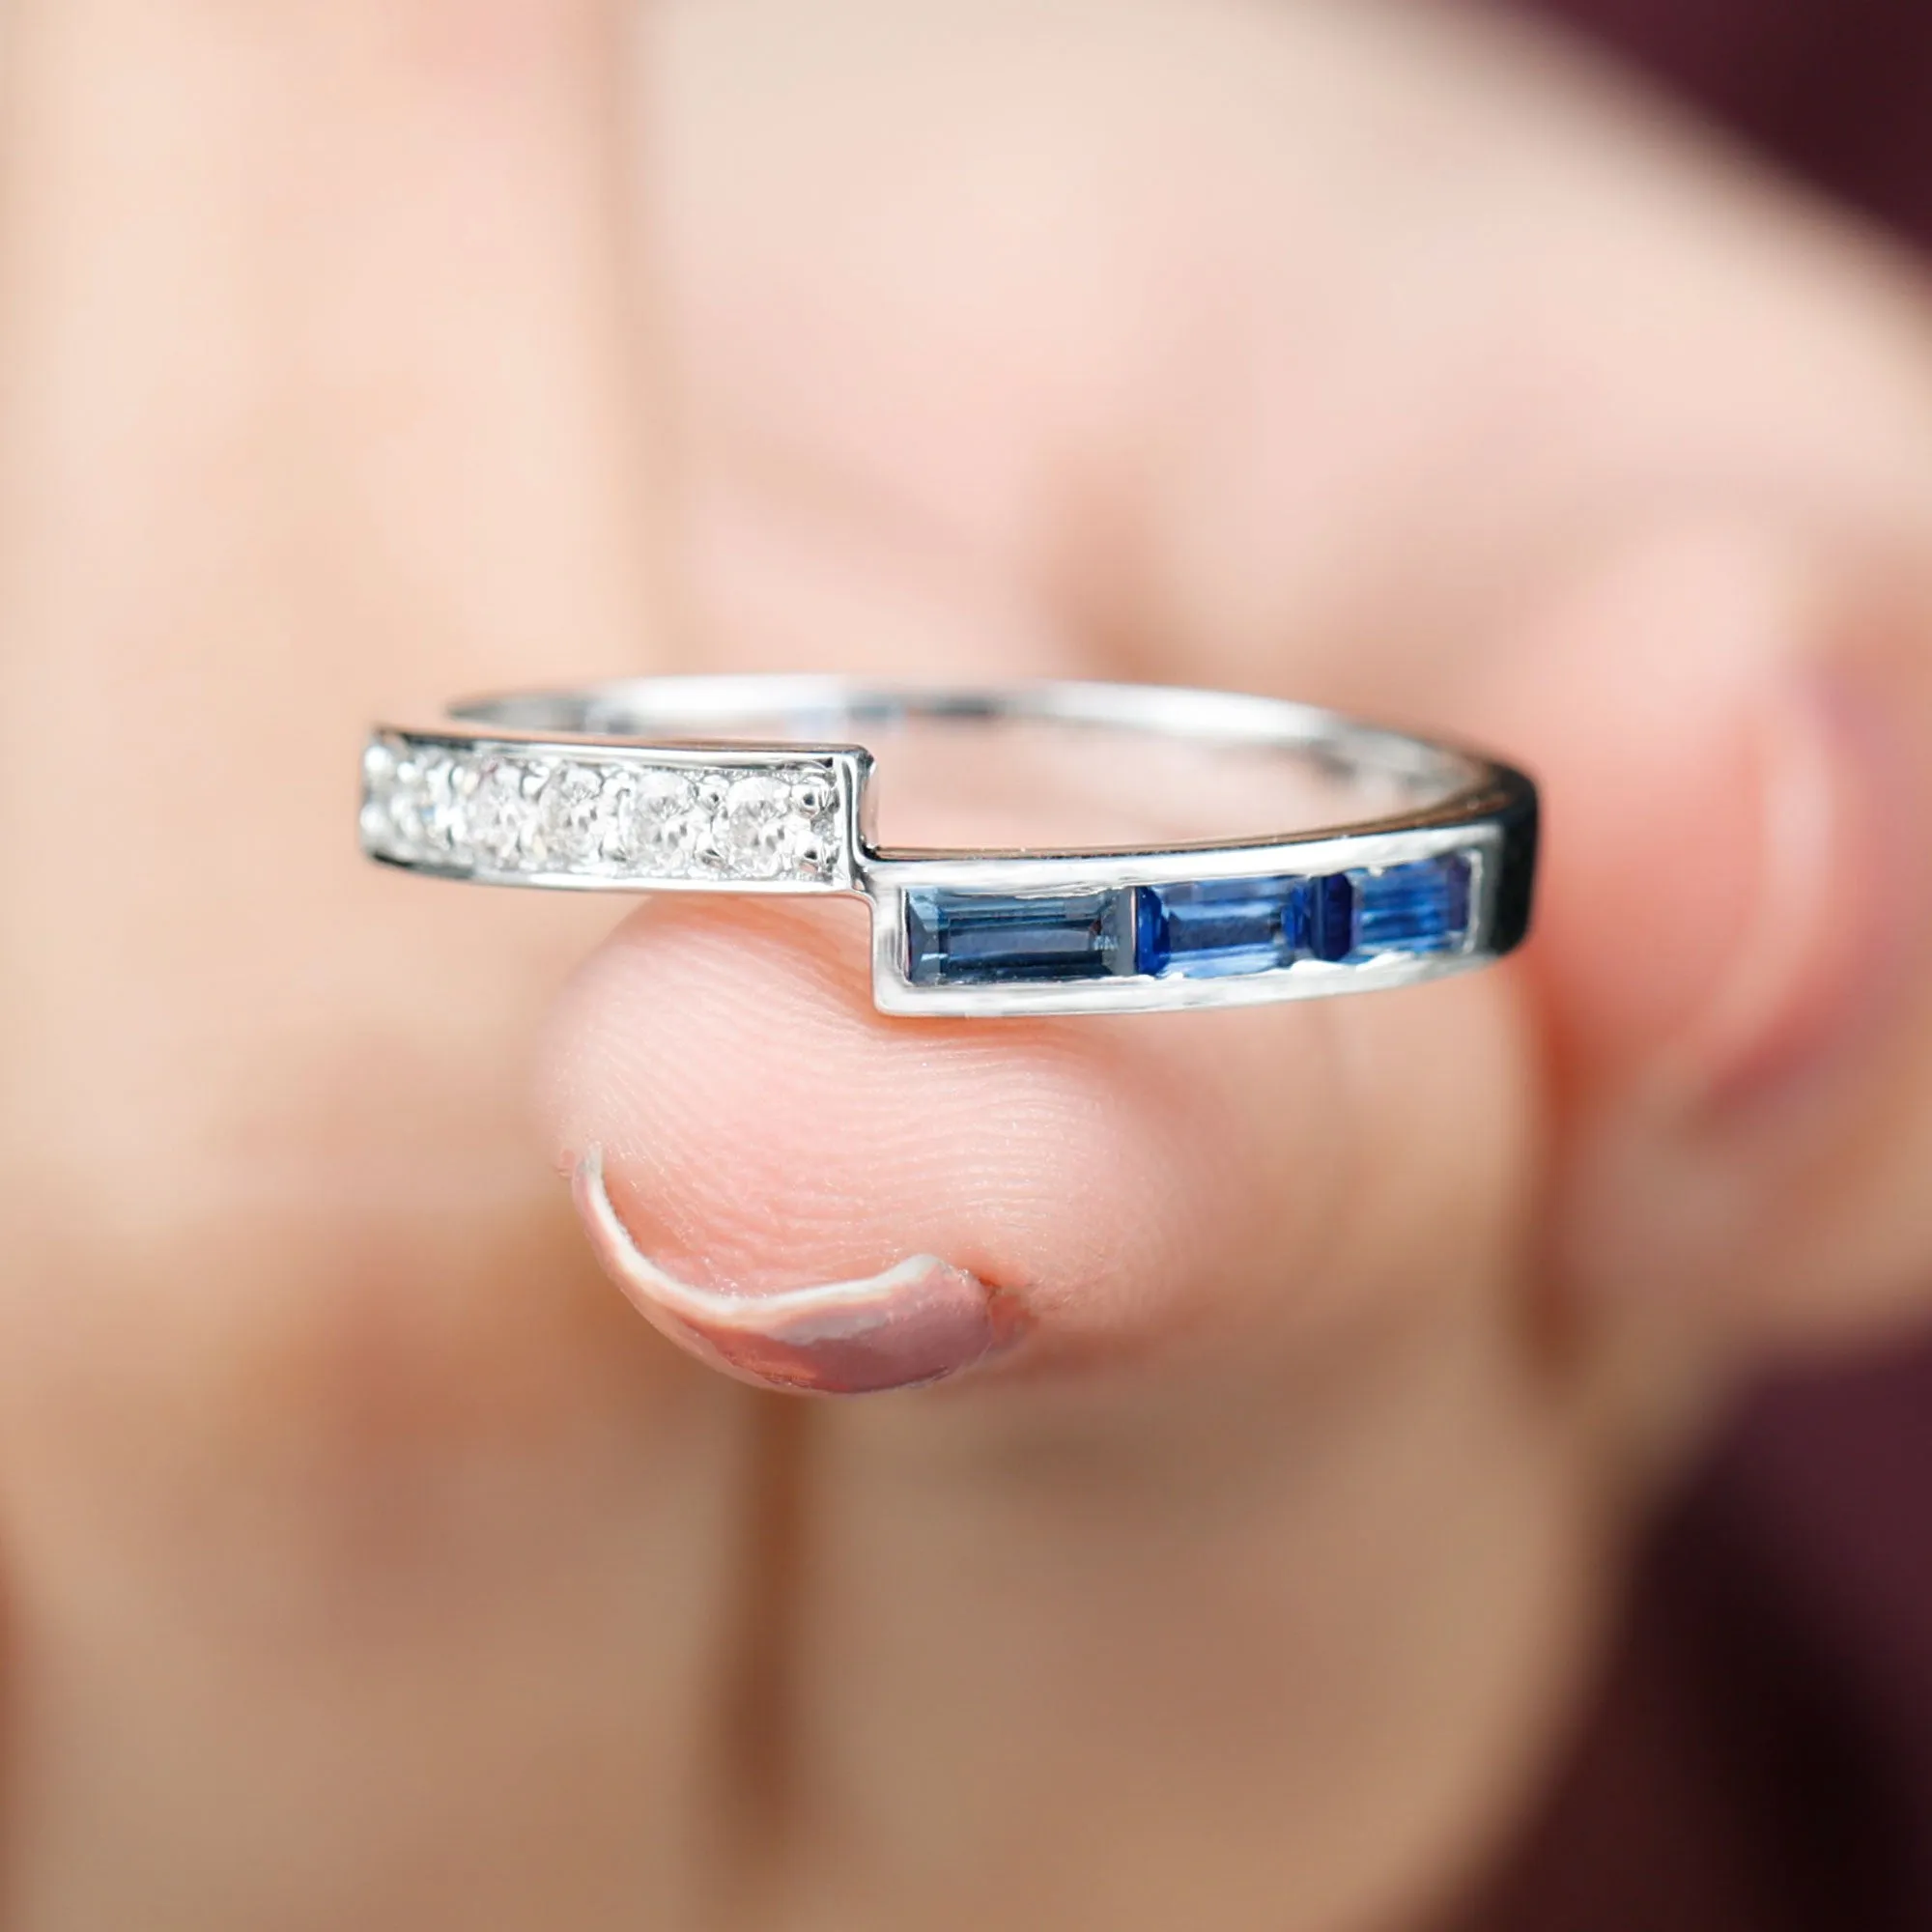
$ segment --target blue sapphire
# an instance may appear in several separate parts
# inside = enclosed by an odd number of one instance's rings
[[[1417,953],[1435,953],[1458,951],[1465,944],[1470,917],[1472,867],[1467,854],[1452,854],[1352,875],[1357,902],[1355,950],[1364,955],[1396,951]]]
[[[1136,967],[1144,975],[1200,978],[1255,973],[1287,966],[1294,960],[1298,903],[1307,882],[1293,878],[1266,877],[1180,883],[1140,889],[1137,923]]]
[[[916,985],[971,985],[1099,980],[1134,972],[1134,892],[1129,890],[1065,895],[992,895],[940,888],[909,890],[904,899],[908,979]]]
[[[1291,935],[1298,954],[1331,963],[1346,960],[1356,948],[1357,894],[1351,875],[1345,873],[1306,879],[1294,908],[1294,921]]]

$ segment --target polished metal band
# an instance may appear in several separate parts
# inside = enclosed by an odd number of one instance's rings
[[[1391,987],[1469,968],[1511,951],[1526,931],[1535,861],[1537,798],[1525,777],[1480,756],[1285,701],[1217,692],[1075,681],[950,690],[824,677],[654,678],[461,703],[434,729],[378,728],[366,751],[362,842],[372,858],[421,872],[483,883],[584,890],[863,895],[873,905],[873,993],[880,1009],[901,1014],[983,1015],[1147,1010],[1239,1004]],[[1238,756],[1279,762],[1343,805],[1337,821],[1307,829],[1122,844],[882,847],[871,812],[875,749],[907,724],[986,735],[984,804],[1008,818],[1020,806],[991,752],[1016,726],[1099,741],[1127,778],[1156,741],[1193,748],[1208,772]]]

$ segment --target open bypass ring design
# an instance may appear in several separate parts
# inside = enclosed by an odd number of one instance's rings
[[[933,689],[835,677],[740,676],[645,679],[462,702],[435,729],[378,728],[365,751],[361,840],[371,858],[418,872],[488,884],[581,890],[861,895],[872,905],[872,982],[877,1008],[894,1014],[980,1016],[1144,1011],[1320,996],[1405,985],[1491,962],[1519,945],[1528,926],[1536,846],[1536,789],[1520,772],[1474,754],[1287,701],[1217,692],[1079,681]],[[1241,771],[1278,766],[1333,804],[1327,823],[1297,831],[1118,845],[950,849],[881,847],[872,814],[873,747],[910,726],[987,735],[988,800],[1009,816],[1027,804],[996,776],[1000,734],[1021,728],[1102,750],[1126,786],[1159,741],[1199,753],[1213,799],[1239,799]]]

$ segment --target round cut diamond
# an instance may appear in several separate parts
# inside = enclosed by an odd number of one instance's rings
[[[371,851],[395,856],[398,840],[392,810],[397,767],[402,748],[394,739],[377,738],[366,747],[363,758],[363,802],[360,819],[363,841]]]
[[[477,863],[498,869],[510,869],[518,865],[534,816],[525,793],[525,772],[520,765],[498,758],[485,758],[473,769],[472,781],[464,813],[464,826]]]
[[[653,767],[626,775],[620,782],[616,803],[613,847],[620,858],[642,872],[662,876],[681,876],[690,869],[692,852],[704,822],[694,814],[696,792],[689,775],[676,771]]]
[[[404,754],[405,749],[399,740],[387,737],[377,737],[368,744],[363,753],[363,773],[365,788],[369,793],[380,796],[384,794],[393,781],[399,758]]]
[[[435,858],[447,855],[453,842],[454,765],[449,755],[431,747],[401,747],[401,755],[390,754],[386,793],[387,817],[397,848],[412,856]]]
[[[537,843],[544,863],[556,870],[601,859],[611,823],[606,808],[606,777],[599,769],[582,764],[565,764],[558,767],[544,785],[537,801]]]
[[[787,868],[789,836],[796,821],[791,789],[780,776],[760,773],[739,778],[729,785],[715,822],[716,844],[723,864],[735,875],[757,878],[774,878]]]

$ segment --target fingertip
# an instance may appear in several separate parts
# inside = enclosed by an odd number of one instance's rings
[[[1188,1333],[1238,1328],[1261,1293],[1293,1304],[1297,1259],[1320,1251],[1343,1196],[1332,1090],[1341,1073],[1321,1018],[1309,1010],[1045,1021],[915,1021],[880,1015],[871,1005],[864,934],[839,907],[661,901],[642,910],[583,966],[557,1008],[547,1052],[548,1113],[588,1236],[607,1268],[657,1326],[714,1364],[778,1386],[855,1390],[901,1386],[997,1360],[1038,1364],[1139,1353]]]

